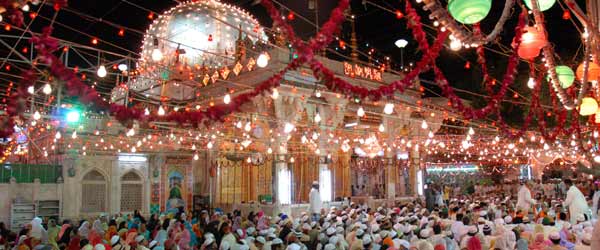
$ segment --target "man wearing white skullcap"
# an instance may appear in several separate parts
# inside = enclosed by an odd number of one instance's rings
[[[319,183],[315,181],[315,182],[312,183],[312,186],[309,194],[309,198],[310,206],[309,210],[312,216],[312,220],[314,221],[318,221],[319,220],[322,207],[322,203],[319,191]]]

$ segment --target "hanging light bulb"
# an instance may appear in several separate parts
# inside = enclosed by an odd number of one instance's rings
[[[273,152],[271,147],[270,146],[267,150],[268,155],[269,154],[273,154],[271,153]]]
[[[277,99],[279,97],[279,93],[277,89],[278,88],[274,88],[272,91],[272,96],[271,94],[272,99]]]
[[[469,136],[470,135],[474,135],[475,132],[473,128],[471,126],[468,131]]]
[[[263,68],[265,68],[268,64],[270,58],[269,57],[266,53],[261,53],[258,57],[256,61],[258,67]]]
[[[530,77],[527,83],[527,87],[531,89],[534,89],[535,85],[535,81],[534,78]]]
[[[73,131],[72,135],[71,136],[72,139],[76,139],[77,138],[77,134],[76,131]]]
[[[285,134],[292,132],[295,127],[294,125],[288,122],[286,122],[284,126],[284,133],[287,133]]]
[[[196,152],[193,157],[193,161],[194,159],[195,161],[199,159],[199,156]]]
[[[426,121],[424,120],[423,119],[421,126],[422,129],[427,129],[428,127],[428,125]]]
[[[98,68],[97,73],[98,77],[105,78],[107,74],[107,70],[105,66],[103,65],[102,65]]]
[[[385,128],[383,124],[384,123],[380,124],[378,128],[379,132],[384,132],[385,130]]]
[[[146,107],[144,110],[144,115],[147,115],[145,116],[150,115],[150,112],[148,108]]]
[[[162,60],[163,56],[163,55],[160,49],[158,48],[154,48],[151,54],[151,57],[154,62],[157,62]]]
[[[32,85],[28,87],[27,90],[29,94],[34,94],[35,92],[35,87]]]
[[[55,135],[55,139],[57,139],[57,140],[62,138],[62,136],[60,132],[61,131],[57,131]]]
[[[294,163],[295,161],[294,157],[292,156],[290,159],[290,163]]]
[[[207,148],[210,149],[212,149],[213,145],[212,141],[209,141],[207,144]]]
[[[134,153],[137,151],[136,147],[134,146],[132,147],[131,148],[131,152]]]
[[[319,98],[322,96],[321,92],[317,90],[315,93],[315,95],[318,99]]]
[[[158,113],[159,116],[161,116],[165,115],[165,111],[162,106],[159,106]]]
[[[229,104],[231,102],[231,98],[230,94],[227,94],[225,95],[223,100],[225,104]]]
[[[450,46],[451,50],[456,51],[460,50],[462,48],[462,44],[460,40],[454,39],[450,42]]]
[[[429,131],[428,136],[429,138],[433,138],[434,137],[434,133],[431,131]]]
[[[247,133],[248,132],[251,130],[251,123],[249,122],[247,122],[244,127],[244,129]]]
[[[243,122],[239,121],[235,124],[236,128],[241,129],[242,127],[242,123]]]
[[[39,120],[41,117],[41,113],[40,115],[39,111],[35,111],[35,113],[33,115],[33,119],[35,120]]]
[[[388,115],[392,114],[394,110],[394,104],[390,103],[386,103],[384,107],[383,112]]]
[[[365,112],[362,106],[360,106],[357,111],[357,116],[359,117],[363,117],[365,114]]]
[[[321,117],[319,113],[317,112],[314,118],[314,122],[317,123],[319,123],[321,121]]]
[[[48,83],[46,83],[43,88],[42,91],[44,94],[49,95],[52,93],[52,88],[50,84]]]

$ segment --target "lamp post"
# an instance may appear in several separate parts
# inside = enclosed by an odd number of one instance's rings
[[[403,53],[405,47],[407,46],[408,42],[407,40],[403,39],[398,39],[395,43],[396,46],[401,49],[401,66],[402,70],[404,70],[404,66]]]

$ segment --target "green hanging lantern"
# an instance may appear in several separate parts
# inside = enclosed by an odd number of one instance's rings
[[[560,83],[561,87],[565,89],[570,87],[573,83],[575,79],[575,74],[571,68],[567,66],[561,65],[562,66],[558,66],[555,68],[557,75],[558,79]]]
[[[488,14],[491,8],[492,2],[491,0],[450,0],[448,4],[448,9],[453,18],[459,22],[465,24],[472,24],[477,23],[484,19]]]
[[[549,9],[555,4],[556,0],[537,0],[537,3],[540,11],[544,11]],[[532,9],[532,4],[531,0],[524,0],[526,6],[530,9]]]

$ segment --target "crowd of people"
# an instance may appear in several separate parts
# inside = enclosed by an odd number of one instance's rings
[[[126,215],[102,215],[93,219],[77,221],[65,220],[61,222],[36,218],[17,232],[10,231],[5,224],[0,224],[0,248],[11,250],[190,250],[365,250],[497,250],[600,250],[600,226],[593,227],[597,221],[584,195],[571,181],[565,180],[566,195],[563,199],[545,199],[529,190],[534,184],[523,183],[517,192],[499,192],[493,189],[452,197],[440,203],[436,201],[430,210],[420,198],[410,202],[387,207],[370,208],[365,204],[350,203],[341,207],[322,208],[318,196],[318,183],[311,191],[311,209],[296,216],[283,213],[271,216],[259,211],[243,214],[238,209],[225,214],[221,209],[203,210],[190,216],[183,211],[169,214],[154,214],[146,218],[138,212]]]

